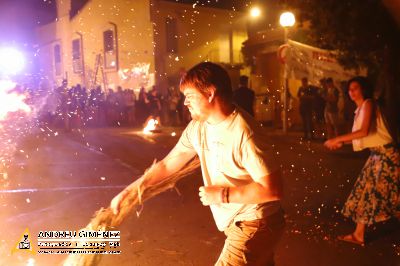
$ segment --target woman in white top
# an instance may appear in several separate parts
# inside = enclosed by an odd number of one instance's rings
[[[366,227],[375,223],[385,221],[395,216],[400,209],[400,156],[398,148],[393,141],[383,121],[381,112],[372,99],[372,91],[368,85],[366,78],[362,77],[355,77],[348,82],[348,90],[351,100],[357,104],[352,131],[353,132],[327,140],[324,145],[328,148],[332,150],[340,148],[346,142],[352,142],[354,151],[359,151],[369,147],[371,153],[360,174],[343,208],[342,213],[345,216],[352,219],[356,224],[356,228],[353,233],[339,237],[339,239],[345,241],[361,245],[364,245]]]

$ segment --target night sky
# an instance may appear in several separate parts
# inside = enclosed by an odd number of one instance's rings
[[[55,6],[52,0],[0,0],[0,44],[6,44],[29,45],[33,38],[34,34],[32,30],[35,26],[47,23],[54,20],[56,12],[55,11]]]

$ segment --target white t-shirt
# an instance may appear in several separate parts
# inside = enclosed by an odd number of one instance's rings
[[[235,110],[232,114],[228,116],[225,120],[215,125],[204,122],[196,121],[192,120],[184,131],[177,145],[177,149],[194,149],[200,158],[203,179],[205,186],[215,185],[228,187],[241,186],[248,184],[274,172],[277,168],[277,164],[273,161],[272,148],[265,143],[266,138],[264,130],[251,116],[244,112]],[[215,204],[210,206],[213,215],[216,223],[219,230],[223,231],[233,221],[253,220],[267,216],[280,208],[280,201],[260,204],[239,204],[235,203],[223,204]]]
[[[376,113],[376,126],[374,121],[371,125],[370,130],[367,136],[362,138],[352,140],[353,150],[358,151],[368,148],[376,147],[385,145],[392,142],[392,139],[385,125],[380,112],[379,108],[377,108]],[[361,106],[356,109],[355,114],[352,130],[353,132],[359,130],[362,126],[362,122],[365,115],[365,103],[370,100],[368,99],[363,102]]]

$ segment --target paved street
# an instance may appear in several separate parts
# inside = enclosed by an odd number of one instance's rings
[[[58,265],[64,259],[65,255],[34,255],[20,251],[11,255],[11,250],[20,239],[22,233],[28,228],[35,244],[38,232],[42,230],[78,230],[86,225],[96,210],[108,205],[113,196],[142,173],[156,159],[162,158],[178,139],[180,130],[176,128],[165,128],[162,133],[149,136],[144,135],[136,129],[122,128],[92,129],[67,133],[60,132],[39,131],[21,140],[8,172],[8,177],[2,181],[5,185],[0,192],[0,244],[0,265]],[[377,265],[400,266],[400,229],[396,220],[372,228],[366,248],[336,241],[337,234],[350,232],[353,227],[352,223],[343,219],[339,212],[368,153],[353,153],[350,147],[334,152],[327,151],[320,142],[302,142],[296,132],[285,136],[271,131],[269,141],[284,174],[285,186],[285,200],[283,201],[287,216],[287,230],[277,250],[276,261],[277,266],[290,265],[310,266],[325,265]],[[201,180],[199,173],[181,180],[176,188],[146,202],[139,218],[134,213],[121,225],[121,255],[104,255],[100,265],[212,265],[218,256],[225,236],[216,230],[209,208],[201,206],[197,193]],[[174,131],[178,136],[171,136]]]

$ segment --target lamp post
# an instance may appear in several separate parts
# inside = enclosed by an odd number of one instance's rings
[[[285,64],[284,69],[284,78],[283,99],[283,127],[282,125],[283,133],[285,134],[287,133],[288,113],[287,115],[288,103],[287,95],[288,93],[288,76],[287,67]],[[293,13],[289,12],[283,12],[280,16],[280,25],[283,27],[284,31],[284,43],[287,44],[288,40],[288,32],[289,28],[293,26],[295,23],[295,18]]]

